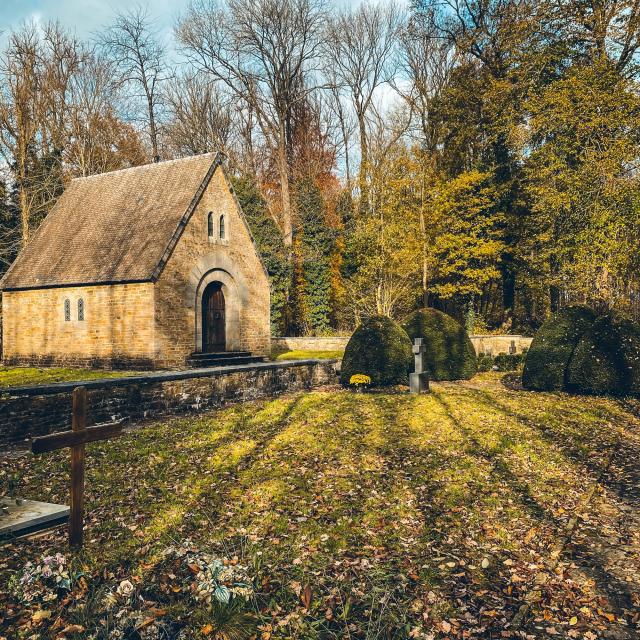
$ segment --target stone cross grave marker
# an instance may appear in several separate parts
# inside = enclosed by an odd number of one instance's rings
[[[415,372],[410,374],[410,392],[417,394],[429,391],[429,383],[428,372],[425,371],[425,361],[424,363],[426,348],[423,338],[415,338],[413,350],[415,361]]]
[[[64,448],[71,448],[71,495],[69,525],[69,545],[79,547],[83,545],[84,493],[85,443],[103,440],[119,436],[122,430],[122,422],[109,423],[102,425],[87,427],[87,412],[88,404],[86,387],[78,387],[73,390],[72,403],[72,430],[34,438],[32,442],[32,451],[35,455]]]

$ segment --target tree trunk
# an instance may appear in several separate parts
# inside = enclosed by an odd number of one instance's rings
[[[359,186],[360,194],[359,209],[362,214],[369,209],[369,193],[367,180],[368,166],[368,147],[365,117],[364,112],[358,112],[358,119],[360,142],[360,148],[361,154],[359,172]]]
[[[154,112],[153,98],[147,90],[147,104],[149,119],[150,136],[152,148],[152,156],[153,162],[159,162],[160,159],[158,147],[158,140],[157,129]]]
[[[21,240],[23,248],[28,241],[30,233],[30,222],[31,214],[26,184],[27,172],[26,164],[27,160],[27,145],[18,144],[17,173],[17,181],[19,196],[21,227]],[[24,133],[22,138],[27,138]]]
[[[289,166],[287,156],[284,127],[283,125],[278,143],[278,148],[277,161],[280,183],[282,214],[282,229],[284,245],[290,248],[293,243],[293,229],[291,205],[290,185],[289,176]]]
[[[28,196],[23,178],[20,179],[19,194],[21,221],[22,233],[22,246],[24,247],[28,242],[30,231],[30,208],[28,202]]]

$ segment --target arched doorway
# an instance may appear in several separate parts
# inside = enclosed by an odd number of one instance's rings
[[[222,352],[226,350],[226,334],[225,301],[224,294],[222,290],[222,283],[218,282],[212,282],[206,286],[203,293],[202,302],[202,338],[203,352]]]

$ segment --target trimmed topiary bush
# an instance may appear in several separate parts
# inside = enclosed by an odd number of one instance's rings
[[[412,342],[416,338],[423,337],[426,345],[426,353],[425,360],[430,379],[435,381],[469,379],[477,372],[477,359],[473,345],[464,327],[449,315],[432,308],[425,308],[412,313],[403,325]]]
[[[549,391],[556,391],[565,389],[567,368],[573,352],[580,339],[587,330],[591,328],[595,320],[595,313],[589,308],[582,306],[571,306],[560,310],[544,323],[535,336],[526,357],[522,380],[524,388],[532,390]]]
[[[371,378],[371,386],[389,386],[397,384],[408,384],[408,375],[413,366],[412,342],[403,329],[394,321],[388,317],[374,316],[360,325],[353,334],[348,343],[342,360],[340,380],[342,385],[348,386],[351,376],[357,374],[365,374]]]
[[[640,325],[621,314],[611,312],[598,318],[588,330],[583,334],[574,351],[568,366],[567,390],[581,393],[621,395],[640,395]]]

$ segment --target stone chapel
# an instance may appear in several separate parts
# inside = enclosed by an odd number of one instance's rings
[[[181,368],[189,363],[248,362],[270,353],[270,293],[268,277],[242,211],[222,167],[220,154],[206,154],[182,159],[146,165],[73,180],[2,279],[2,353],[4,364],[104,366],[118,368]]]

